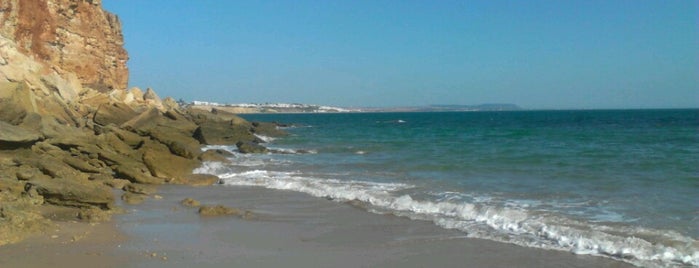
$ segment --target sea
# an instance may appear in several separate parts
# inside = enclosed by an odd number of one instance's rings
[[[312,196],[352,204],[372,213],[389,214],[432,223],[443,228],[460,230],[466,237],[492,240],[529,247],[608,257],[643,267],[699,267],[699,109],[672,110],[591,110],[376,113],[290,114],[255,114],[241,115],[248,120],[285,123],[288,136],[276,138],[260,136],[271,150],[269,154],[239,154],[234,147],[208,146],[233,152],[230,164],[206,163],[195,172],[219,175],[222,186],[254,186],[305,193]]]

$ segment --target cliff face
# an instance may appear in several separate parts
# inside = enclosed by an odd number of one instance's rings
[[[15,49],[32,61],[41,66],[33,66],[36,73],[45,76],[57,75],[68,82],[74,84],[73,75],[77,78],[79,85],[104,92],[114,89],[126,89],[128,80],[128,71],[126,65],[128,56],[123,46],[123,37],[118,17],[102,9],[100,0],[0,0],[0,33],[4,40],[0,40],[0,47],[4,47],[5,52],[0,61],[0,65],[14,65],[11,71],[0,73],[0,79],[12,81],[27,80],[19,65],[32,63],[22,63],[23,57],[11,57]]]

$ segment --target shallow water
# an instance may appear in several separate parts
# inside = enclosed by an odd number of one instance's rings
[[[257,187],[215,185],[195,188],[175,185],[163,185],[157,190],[163,199],[148,199],[142,205],[124,205],[128,212],[115,218],[120,231],[130,238],[103,255],[115,255],[122,263],[106,266],[115,267],[368,267],[516,267],[546,268],[569,267],[611,267],[620,268],[629,266],[615,261],[588,256],[578,256],[560,252],[528,248],[478,239],[467,239],[459,230],[446,230],[426,221],[414,221],[401,217],[368,213],[354,206],[313,197],[299,192],[270,190]],[[197,209],[178,205],[183,198],[194,198],[204,204],[218,204],[253,211],[254,217],[246,219],[231,216],[215,217],[202,217],[195,213]],[[40,267],[21,263],[10,267]],[[56,252],[48,250],[49,260]],[[20,254],[27,252],[23,248]]]
[[[226,185],[246,185],[296,191],[340,201],[352,200],[368,211],[393,214],[432,222],[441,227],[460,230],[466,235],[532,247],[563,250],[581,254],[600,255],[624,260],[641,266],[699,266],[699,194],[699,110],[635,110],[631,111],[547,111],[491,112],[245,115],[251,121],[276,121],[294,124],[288,137],[271,140],[267,146],[283,150],[291,154],[247,155],[235,154],[232,165],[209,164],[198,171],[218,174]]]

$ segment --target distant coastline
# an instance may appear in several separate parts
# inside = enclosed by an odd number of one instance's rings
[[[467,105],[439,105],[417,106],[395,107],[371,107],[355,108],[339,107],[310,104],[288,103],[253,103],[231,104],[223,104],[214,102],[198,101],[194,101],[186,105],[196,109],[206,110],[210,111],[215,109],[238,114],[267,113],[350,113],[373,112],[440,112],[463,111],[518,111],[523,109],[515,104],[489,104]]]

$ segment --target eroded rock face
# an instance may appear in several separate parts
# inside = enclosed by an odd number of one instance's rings
[[[0,35],[14,41],[18,51],[53,70],[58,70],[58,75],[65,76],[69,73],[74,73],[81,85],[105,92],[111,89],[125,89],[128,81],[128,71],[126,65],[128,58],[127,52],[123,47],[123,36],[120,22],[117,16],[102,9],[101,1],[95,0],[0,0]],[[12,64],[21,65],[30,63],[8,62],[7,56],[0,60],[0,65]],[[22,77],[5,77],[18,80]],[[65,83],[71,83],[69,78]],[[49,75],[45,79],[52,79]]]
[[[201,153],[201,144],[252,144],[256,150],[267,150],[253,142],[259,142],[254,134],[268,136],[276,134],[276,126],[250,122],[224,111],[197,111],[180,107],[172,98],[161,99],[152,89],[142,90],[135,88],[127,91],[126,53],[122,46],[121,29],[117,17],[102,10],[100,0],[0,0],[0,245],[16,242],[31,234],[50,228],[50,220],[68,220],[99,221],[108,220],[112,212],[116,212],[114,191],[123,190],[121,197],[126,204],[138,204],[155,192],[153,185],[168,183],[201,186],[214,184],[220,179],[213,175],[191,173],[204,161],[228,161],[229,153],[223,150]],[[202,209],[201,215],[235,215],[247,219],[255,218],[253,213],[244,210],[215,206]],[[60,209],[63,216],[55,217],[56,213],[42,214],[48,207]]]

